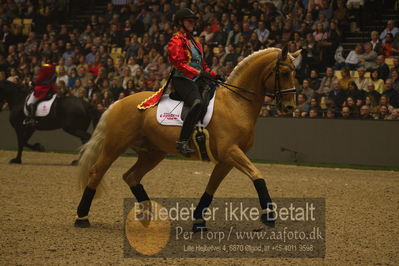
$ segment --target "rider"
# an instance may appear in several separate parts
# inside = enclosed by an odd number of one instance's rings
[[[216,77],[215,73],[209,69],[204,59],[201,43],[194,40],[192,35],[197,18],[192,10],[186,8],[182,8],[176,12],[174,22],[179,28],[178,32],[174,34],[168,43],[168,54],[170,62],[174,69],[172,77],[172,83],[174,91],[180,96],[185,103],[191,107],[184,121],[179,140],[176,143],[176,147],[179,152],[185,156],[189,156],[196,151],[189,147],[188,141],[199,118],[203,105],[200,93],[200,88],[203,79],[207,80]]]
[[[56,77],[56,73],[54,65],[50,64],[44,64],[41,68],[39,73],[37,77],[34,82],[34,92],[30,96],[27,102],[27,107],[29,115],[28,116],[23,123],[26,126],[34,126],[37,124],[37,120],[35,119],[35,115],[36,109],[38,102],[46,98],[49,92],[57,93],[55,83]]]

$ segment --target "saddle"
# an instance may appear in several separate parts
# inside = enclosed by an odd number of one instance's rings
[[[200,160],[205,161],[211,161],[217,163],[210,149],[209,140],[209,133],[206,128],[198,126],[194,130],[192,138],[193,142],[197,149]],[[204,118],[207,112],[209,104],[215,93],[217,85],[214,83],[203,82],[200,86],[200,92],[203,103],[203,108],[201,111],[200,116],[198,122],[204,123]],[[185,119],[189,111],[190,107],[186,104],[184,104],[181,115],[181,121]],[[183,100],[180,97],[172,88],[172,92],[168,95],[172,100],[181,101]]]
[[[201,111],[200,117],[198,121],[195,122],[197,122],[201,121],[203,123],[204,118],[206,114],[208,106],[216,90],[216,84],[214,83],[202,82],[200,85],[200,92],[203,103],[203,108]],[[190,107],[185,103],[182,110],[181,116],[181,120],[183,120],[184,121],[189,111]],[[172,90],[168,97],[172,99],[173,100],[180,101],[184,100],[173,90],[172,86]]]
[[[36,103],[37,105],[35,116],[38,117],[44,117],[48,115],[49,115],[51,109],[54,103],[57,96],[57,94],[52,93],[54,92],[49,92],[44,99],[39,101]],[[28,95],[25,100],[24,107],[24,113],[27,117],[29,114],[29,113],[27,109],[27,102],[31,94],[28,94]]]
[[[181,106],[182,100],[177,93],[173,91],[173,88],[165,91],[166,84],[150,97],[146,99],[136,107],[140,110],[145,110],[154,106],[157,105],[156,116],[158,123],[164,126],[183,126],[183,121],[187,116],[190,107],[185,104]],[[199,84],[201,97],[203,101],[203,110],[201,110],[199,119],[198,119],[194,133],[192,137],[194,145],[198,148],[200,160],[216,162],[217,162],[212,155],[209,143],[209,135],[206,128],[210,121],[213,113],[217,84],[204,82],[206,84]]]

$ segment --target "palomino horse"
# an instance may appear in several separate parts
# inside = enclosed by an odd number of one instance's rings
[[[283,91],[294,88],[294,71],[293,60],[299,55],[300,51],[289,55],[285,49],[271,48],[253,53],[237,65],[225,83],[234,84],[234,93],[226,88],[218,87],[216,91],[215,107],[213,116],[207,128],[210,135],[210,145],[213,155],[217,162],[214,168],[204,193],[199,202],[194,214],[193,232],[205,227],[205,222],[202,218],[203,210],[210,205],[214,194],[221,182],[234,166],[252,180],[256,188],[263,213],[261,217],[262,222],[269,226],[274,226],[275,212],[270,208],[272,201],[270,197],[262,174],[248,158],[245,154],[253,143],[256,123],[265,94],[273,94],[279,99]],[[178,155],[175,144],[180,132],[180,128],[173,126],[161,126],[156,119],[156,107],[143,111],[136,108],[142,101],[151,96],[151,92],[142,92],[125,98],[114,103],[103,115],[90,141],[83,146],[79,167],[79,176],[84,192],[77,210],[78,217],[75,222],[76,227],[89,227],[88,213],[95,194],[100,189],[102,178],[113,162],[130,147],[137,151],[138,157],[137,161],[122,177],[128,185],[139,203],[150,199],[140,183],[143,177],[169,154]],[[247,94],[244,98],[236,94]],[[240,91],[238,87],[246,88]],[[197,155],[191,157],[197,159]]]

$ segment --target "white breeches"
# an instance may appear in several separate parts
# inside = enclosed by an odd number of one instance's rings
[[[39,101],[39,99],[33,95],[35,94],[33,93],[32,93],[29,98],[27,102],[27,105],[34,104]]]

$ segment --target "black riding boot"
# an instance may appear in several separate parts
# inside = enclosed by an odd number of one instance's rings
[[[36,119],[35,120],[36,106],[37,106],[34,102],[33,104],[29,104],[27,107],[28,113],[29,113],[27,118],[23,121],[23,125],[25,126],[32,127],[36,126],[37,122],[38,123]]]
[[[188,143],[195,126],[198,121],[201,111],[201,101],[198,99],[196,99],[193,104],[183,123],[183,126],[181,132],[179,141],[176,142],[176,147],[179,152],[183,155],[187,157],[191,157],[191,154],[195,153],[195,150],[191,148],[190,147]]]

